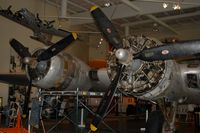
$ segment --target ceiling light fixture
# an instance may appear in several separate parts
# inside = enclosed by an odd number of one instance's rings
[[[172,8],[175,10],[180,10],[181,9],[180,4],[174,4]]]
[[[165,9],[166,8],[172,3],[172,8],[175,10],[180,10],[181,8],[181,0],[176,0],[176,2],[166,2],[165,0],[164,1],[162,4],[163,8]]]
[[[153,23],[153,27],[152,31],[157,32],[159,31],[158,24],[157,23]]]
[[[167,8],[169,4],[165,2],[163,4],[163,8]]]
[[[103,5],[106,7],[108,7],[112,5],[110,4],[112,3],[108,2]]]

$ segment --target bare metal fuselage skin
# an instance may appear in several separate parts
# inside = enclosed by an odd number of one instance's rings
[[[32,75],[32,81],[33,85],[34,85],[41,88],[47,88],[45,89],[51,88],[55,88],[59,90],[71,91],[75,90],[74,91],[78,88],[80,89],[78,90],[86,91],[92,88],[96,88],[101,90],[99,91],[105,91],[110,82],[110,81],[107,74],[106,69],[101,69],[97,71],[97,74],[98,80],[94,81],[89,77],[89,72],[91,69],[89,66],[77,58],[68,54],[60,54],[56,56],[55,56],[48,61],[43,61],[38,63],[36,67],[36,68],[33,69],[27,68],[27,76],[30,78]],[[35,53],[37,53],[38,49]]]
[[[176,101],[180,103],[188,103],[199,104],[200,102],[199,97],[200,99],[200,89],[199,82],[200,66],[193,61],[182,63],[181,64],[176,62],[177,61],[166,61],[166,67],[164,71],[165,76],[161,79],[159,83],[156,87],[151,90],[147,92],[145,92],[141,95],[137,97],[149,100],[157,100],[157,99],[165,97],[166,98],[170,101]]]

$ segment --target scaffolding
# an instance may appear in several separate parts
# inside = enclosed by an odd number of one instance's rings
[[[45,100],[44,96],[73,96],[75,97],[74,108],[72,111],[68,112],[68,114],[64,114],[64,111],[63,114],[63,118],[58,121],[55,124],[55,125],[50,128],[51,129],[46,130],[43,123],[43,120],[40,112],[40,121],[42,125],[43,131],[43,133],[50,133],[61,123],[65,120],[67,120],[75,126],[75,129],[76,133],[79,133],[83,131],[86,132],[90,133],[91,132],[87,127],[84,122],[84,110],[88,111],[88,112],[94,116],[96,116],[95,112],[91,109],[82,101],[81,97],[101,97],[105,94],[102,92],[93,92],[79,91],[79,89],[78,87],[76,91],[45,91],[39,90],[39,97],[38,97],[42,104],[40,107],[41,107],[41,111],[44,103],[50,104]],[[122,101],[122,94],[120,93],[116,93],[115,96],[117,100],[114,105],[112,105],[105,115],[105,117],[115,108],[118,103],[118,99],[120,99],[120,104]],[[109,126],[102,118],[102,124],[110,131],[108,132],[116,133],[116,131]],[[73,119],[69,117],[73,112],[74,110],[75,112],[75,121],[71,120]],[[55,112],[59,112],[60,111],[56,108],[53,108],[57,111]],[[81,107],[81,108],[78,107],[82,106]],[[80,111],[80,116],[79,114]],[[80,122],[79,120],[80,117]],[[99,130],[101,130],[100,128]]]

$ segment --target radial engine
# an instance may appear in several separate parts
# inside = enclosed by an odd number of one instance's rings
[[[140,52],[142,49],[154,47],[163,44],[155,39],[150,38],[142,36],[130,36],[123,40],[124,49],[113,50],[110,54],[108,61],[108,65],[109,67],[108,72],[111,79],[115,76],[117,66],[119,61],[126,66],[122,74],[122,76],[118,84],[118,87],[122,93],[144,99],[149,100],[154,100],[165,97],[170,100],[175,100],[181,102],[199,103],[199,100],[195,98],[200,92],[199,76],[200,72],[199,61],[195,60],[189,61],[179,61],[175,60],[159,61],[148,62],[137,59],[133,60],[132,58],[134,54]]]

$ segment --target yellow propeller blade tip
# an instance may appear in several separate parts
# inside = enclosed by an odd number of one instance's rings
[[[92,6],[90,10],[90,12],[91,12],[98,8],[97,6]]]
[[[75,32],[72,32],[72,35],[74,38],[76,40],[78,36],[77,35]]]
[[[91,131],[95,132],[97,130],[97,126],[96,128],[93,124],[90,124],[90,127]]]

